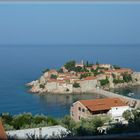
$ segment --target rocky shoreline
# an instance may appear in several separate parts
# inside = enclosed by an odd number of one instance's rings
[[[100,89],[108,91],[111,89],[122,88],[140,85],[140,74],[139,72],[135,72],[128,68],[122,68],[110,65],[111,64],[90,64],[90,68],[89,66],[82,63],[80,64],[75,64],[75,62],[73,61],[69,61],[71,62],[66,63],[59,71],[54,69],[49,70],[47,69],[39,79],[26,84],[26,86],[30,87],[29,93],[35,93],[39,95],[42,94],[75,94],[94,93],[95,89]],[[71,68],[72,63],[74,66]]]
[[[75,91],[70,93],[66,92],[52,92],[54,91],[50,92],[33,92],[30,90],[29,89],[28,93],[42,95],[48,94],[52,94],[53,96],[53,94],[66,95],[77,95],[90,93],[91,94],[95,94],[93,93],[97,94],[96,93],[97,88],[93,88],[93,90],[82,92],[80,90],[77,92]],[[133,83],[131,82],[132,83],[129,83],[125,84],[127,83],[121,84],[119,84],[115,86],[115,87],[110,89],[108,88],[109,89],[104,89],[104,88],[101,90],[110,91],[115,89],[124,88],[129,88],[127,87],[132,88],[135,86],[140,86],[140,82]],[[27,84],[25,85],[29,87],[31,85]]]

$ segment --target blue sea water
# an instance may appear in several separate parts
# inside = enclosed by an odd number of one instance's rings
[[[61,117],[69,113],[70,105],[75,101],[79,99],[84,99],[97,98],[98,96],[93,94],[81,95],[75,95],[77,96],[69,95],[64,96],[62,95],[52,95],[40,96],[27,93],[28,89],[25,84],[40,77],[42,72],[46,68],[57,68],[61,66],[69,60],[75,60],[79,62],[82,60],[88,60],[91,62],[96,63],[97,60],[100,63],[107,63],[119,65],[123,67],[129,67],[136,71],[140,71],[140,45],[1,45],[0,48],[0,112],[9,112],[13,114],[17,114],[25,112],[30,112],[34,114],[40,114],[42,113],[50,116],[57,117]],[[139,93],[140,95],[140,90],[134,90],[136,93],[134,98],[140,98]]]

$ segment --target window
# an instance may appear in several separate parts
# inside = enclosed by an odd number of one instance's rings
[[[80,115],[79,117],[79,121],[81,119]]]
[[[71,112],[72,116],[74,116],[73,111]]]
[[[78,111],[81,111],[81,107],[77,108],[80,110]]]
[[[85,109],[82,109],[82,112],[85,112]]]

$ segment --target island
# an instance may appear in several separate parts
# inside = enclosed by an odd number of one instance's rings
[[[129,68],[123,68],[119,66],[115,65],[107,64],[99,64],[99,61],[94,64],[87,61],[86,62],[82,61],[80,63],[76,63],[76,61],[72,60],[66,63],[60,68],[58,70],[54,69],[45,69],[43,72],[42,76],[37,80],[35,80],[27,84],[30,88],[29,92],[41,94],[43,93],[47,94],[48,93],[55,94],[53,93],[60,94],[66,94],[87,93],[87,92],[91,93],[95,92],[95,89],[99,89],[108,90],[115,88],[131,86],[138,85],[140,85],[140,72],[136,72]]]

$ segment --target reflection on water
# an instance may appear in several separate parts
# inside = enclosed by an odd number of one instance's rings
[[[132,86],[134,87],[121,88],[112,90],[113,92],[126,96],[131,97],[136,99],[140,99],[140,86]]]
[[[85,99],[90,99],[103,98],[103,96],[95,94],[91,94],[87,93],[86,94],[82,94],[70,95],[63,95],[59,94],[61,95],[53,94],[41,95],[40,98],[40,103],[42,107],[43,107],[45,111],[46,109],[46,114],[50,116],[62,117],[63,116],[69,114],[70,107],[72,104],[74,102],[78,100]]]

